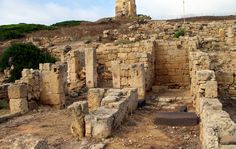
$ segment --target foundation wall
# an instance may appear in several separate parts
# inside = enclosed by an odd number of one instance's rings
[[[156,59],[155,66],[155,85],[170,86],[177,87],[186,87],[190,85],[189,54],[190,49],[192,48],[196,48],[196,46],[194,42],[187,42],[183,40],[169,41],[164,40],[161,40],[157,41],[157,46],[155,50],[155,61]]]

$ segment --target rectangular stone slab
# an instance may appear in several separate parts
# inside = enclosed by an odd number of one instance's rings
[[[174,126],[191,126],[198,125],[199,121],[199,117],[194,113],[180,112],[158,112],[157,115],[157,117],[155,121],[157,125],[161,125]]]

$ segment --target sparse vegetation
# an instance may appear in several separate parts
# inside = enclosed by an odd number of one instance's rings
[[[0,101],[0,109],[8,109],[9,108],[9,104],[7,100],[5,99],[1,100]]]
[[[183,28],[179,28],[174,34],[174,38],[179,38],[180,36],[184,36],[186,32],[187,31]]]
[[[8,67],[14,66],[14,68],[11,72],[11,76],[9,79],[9,81],[13,82],[21,77],[21,71],[25,68],[29,68],[38,69],[39,67],[39,63],[52,63],[56,62],[56,59],[48,53],[46,52],[41,51],[40,49],[35,46],[31,44],[30,44],[17,43],[12,45],[4,51],[0,58],[0,71],[2,71]]]
[[[72,21],[67,21],[59,22],[55,24],[52,25],[52,27],[66,27],[77,26],[84,22],[88,22],[86,21],[80,21],[70,20]]]
[[[32,32],[42,30],[50,30],[54,28],[50,26],[48,26],[37,24],[22,24],[24,23],[20,24],[4,25],[0,26],[0,41],[2,41],[12,39],[16,39],[24,37],[27,33],[31,33]]]

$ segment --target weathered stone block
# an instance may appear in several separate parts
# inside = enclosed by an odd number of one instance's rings
[[[86,114],[88,113],[88,105],[86,101],[80,101],[82,102],[77,102],[73,104],[69,107],[67,108],[71,111],[73,116],[73,120],[71,126],[71,132],[73,135],[74,136],[78,138],[76,139],[83,139],[81,138],[85,137],[85,119],[84,119]]]
[[[90,114],[85,116],[86,135],[86,137],[102,138],[106,138],[112,135],[112,130],[114,118],[115,113],[119,110],[115,109],[110,109],[102,107],[100,107],[95,111],[91,113]]]
[[[216,79],[219,84],[224,84],[225,85],[229,84],[233,84],[234,80],[234,73],[228,72],[217,72],[216,75]]]
[[[97,108],[101,106],[101,102],[103,97],[104,97],[105,89],[89,89],[87,98],[88,100],[89,111],[93,111],[97,109]]]
[[[119,101],[120,98],[117,96],[106,96],[106,97],[102,99],[101,104],[101,106],[105,106],[109,104],[109,103],[113,103]]]
[[[23,114],[28,112],[28,103],[26,98],[21,98],[17,99],[10,99],[10,107],[11,113],[17,113],[19,112]]]
[[[42,104],[51,105],[60,105],[65,103],[65,94],[61,93],[63,94],[57,94],[49,93],[41,92],[40,97],[40,101]]]
[[[111,67],[112,73],[113,87],[116,88],[120,88],[121,86],[121,77],[120,62],[118,61],[113,61],[112,64],[112,69]]]
[[[138,96],[140,100],[144,100],[145,99],[146,91],[146,85],[145,74],[144,65],[142,64],[133,64],[130,69],[131,69],[130,74],[131,72],[131,77],[130,86],[133,88],[137,88],[138,90]]]
[[[72,110],[78,109],[78,107],[80,107],[83,113],[87,114],[89,112],[88,107],[88,102],[86,101],[78,101],[80,102],[75,102],[71,105],[67,107],[69,108],[66,108],[70,111],[74,111]]]
[[[13,139],[16,139],[13,143],[11,148],[14,149],[49,149],[49,147],[46,140],[39,138],[30,134],[22,136],[20,136]]]
[[[228,136],[230,135],[221,137],[221,140],[220,141],[222,145],[236,145],[236,136]]]
[[[13,84],[14,85],[10,85],[8,88],[8,95],[9,99],[27,98],[25,97],[27,97],[27,85],[21,84],[18,85],[17,83],[17,85]]]
[[[88,49],[85,51],[85,55],[86,71],[86,83],[87,87],[92,88],[97,87],[97,69],[96,64],[97,66],[96,59],[96,49]]]
[[[197,71],[197,80],[199,81],[203,81],[214,80],[215,79],[215,75],[214,71],[208,70],[204,70],[200,71]]]
[[[205,93],[205,97],[210,98],[214,98],[218,97],[218,85],[216,81],[208,81],[206,84]]]

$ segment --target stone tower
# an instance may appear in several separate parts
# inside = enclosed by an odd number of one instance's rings
[[[132,17],[137,15],[136,12],[136,5],[135,0],[116,0],[116,17],[120,18],[121,17]]]

